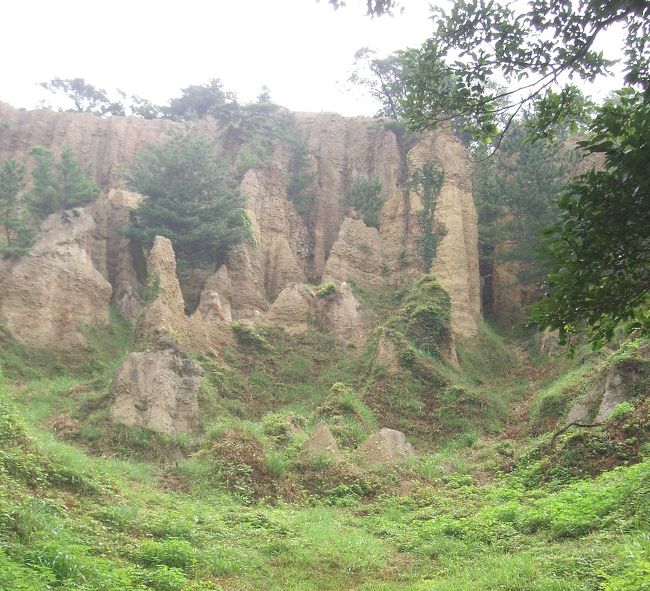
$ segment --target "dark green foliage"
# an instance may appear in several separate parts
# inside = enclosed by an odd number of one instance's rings
[[[353,181],[345,196],[347,205],[357,210],[361,215],[366,226],[378,228],[380,221],[380,215],[384,200],[382,193],[382,185],[378,175],[371,178],[358,178]]]
[[[500,149],[493,157],[480,161],[477,166],[475,188],[475,196],[479,218],[479,236],[482,259],[491,263],[503,261],[517,261],[525,265],[525,270],[520,275],[522,281],[537,280],[545,276],[547,269],[541,262],[533,259],[540,246],[542,231],[557,220],[560,212],[556,204],[565,183],[576,166],[577,154],[561,144],[542,140],[534,142],[526,141],[526,123],[517,123],[512,125],[502,142]]]
[[[455,3],[447,15],[441,8],[434,11],[435,32],[422,48],[410,54],[412,62],[406,69],[407,99],[403,102],[405,117],[414,129],[432,128],[458,114],[468,118],[466,128],[477,139],[498,148],[504,133],[527,104],[536,115],[530,127],[530,137],[552,137],[558,129],[578,129],[594,106],[572,85],[564,81],[576,77],[591,81],[608,74],[611,64],[596,47],[605,32],[619,26],[618,37],[624,51],[625,88],[599,109],[600,115],[588,127],[593,136],[581,145],[588,152],[606,155],[606,171],[588,173],[573,183],[560,205],[566,211],[546,249],[551,268],[550,295],[534,313],[534,322],[542,327],[558,328],[566,335],[586,323],[595,346],[612,338],[616,326],[624,324],[630,329],[648,330],[648,294],[647,255],[647,177],[648,91],[650,83],[650,55],[646,48],[650,29],[650,6],[645,2],[556,2],[545,0],[517,4],[473,0]],[[494,88],[496,78],[511,85],[507,90]]]
[[[28,196],[30,206],[35,215],[40,218],[44,218],[54,212],[59,211],[63,219],[66,219],[66,209],[86,204],[96,198],[100,191],[98,186],[88,178],[75,158],[72,149],[69,144],[65,144],[59,161],[55,162],[54,156],[51,150],[41,146],[37,146],[31,149],[31,154],[35,161],[35,165],[32,174],[32,186]]]
[[[337,288],[336,284],[332,282],[328,282],[315,291],[314,294],[317,298],[323,298],[331,296],[337,293]]]
[[[402,103],[406,97],[406,89],[404,81],[405,76],[404,69],[405,65],[404,54],[409,52],[396,52],[383,59],[375,57],[376,52],[364,46],[356,52],[354,58],[354,70],[347,81],[353,84],[364,87],[381,106],[375,116],[396,121],[402,120],[403,110]]]
[[[261,331],[254,324],[240,323],[231,323],[230,326],[236,337],[238,342],[249,347],[262,350],[269,349],[271,346],[269,342]]]
[[[288,140],[291,147],[291,154],[288,167],[287,198],[295,205],[296,209],[301,216],[308,218],[312,213],[315,194],[312,186],[316,177],[315,173],[310,171],[309,160],[309,150],[307,137],[296,131],[295,133],[282,139]]]
[[[412,173],[410,188],[415,191],[422,197],[423,209],[416,215],[420,226],[420,233],[417,237],[417,243],[426,272],[429,270],[437,252],[437,247],[446,234],[446,230],[443,224],[434,220],[437,200],[444,181],[444,171],[435,163],[429,163]]]
[[[590,341],[597,347],[612,338],[616,327],[623,324],[629,330],[638,330],[643,334],[650,334],[650,235],[648,231],[650,224],[650,106],[641,94],[628,89],[606,103],[593,123],[591,136],[580,144],[587,153],[605,156],[603,169],[590,171],[570,183],[559,201],[561,212],[560,220],[548,233],[545,244],[546,255],[550,269],[547,297],[535,307],[532,320],[541,327],[559,329],[563,342],[587,324]]]
[[[595,46],[595,42],[604,31],[618,24],[624,28],[626,83],[648,88],[648,54],[644,47],[644,36],[648,34],[649,10],[645,4],[633,2],[607,3],[588,1],[573,5],[545,0],[516,5],[506,3],[471,0],[455,4],[447,14],[441,8],[434,11],[434,35],[416,52],[407,77],[408,99],[405,104],[406,117],[412,126],[420,129],[433,126],[455,114],[462,114],[467,117],[475,137],[490,141],[520,110],[524,104],[532,102],[541,116],[538,122],[545,125],[535,130],[545,134],[559,123],[575,121],[586,105],[582,96],[571,84],[556,92],[564,79],[562,74],[592,80],[607,73],[611,64]],[[508,90],[494,88],[494,79],[503,79],[513,87]],[[448,87],[444,83],[451,79],[454,83]]]
[[[33,241],[33,233],[30,227],[25,205],[22,198],[22,193],[25,182],[25,172],[24,165],[13,159],[4,161],[0,169],[0,223],[4,232],[5,243],[0,245],[0,255],[7,255],[24,254]]]
[[[157,234],[171,239],[180,267],[213,267],[221,262],[228,248],[251,236],[249,221],[243,209],[244,199],[233,187],[233,182],[216,153],[215,145],[206,137],[190,130],[173,133],[165,144],[159,146],[149,145],[138,156],[136,163],[128,168],[126,176],[130,187],[147,196],[135,213],[135,218],[128,230],[128,235],[149,247]]]
[[[177,121],[184,121],[200,119],[210,114],[214,115],[230,101],[234,98],[230,93],[224,92],[220,79],[212,79],[207,84],[201,85],[192,85],[183,89],[180,97],[171,99],[168,107],[162,107],[161,109],[164,116]]]

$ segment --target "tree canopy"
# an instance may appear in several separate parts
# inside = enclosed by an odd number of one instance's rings
[[[493,263],[500,261],[517,261],[521,268],[520,279],[527,282],[539,280],[547,275],[548,267],[544,262],[534,259],[541,244],[541,237],[544,230],[558,221],[560,211],[556,204],[567,181],[575,174],[578,157],[572,149],[573,141],[554,142],[542,139],[534,142],[526,141],[529,117],[514,123],[507,132],[499,150],[490,158],[479,157],[476,167],[474,194],[479,217],[479,239],[480,253],[483,260]]]
[[[55,159],[53,152],[49,149],[42,146],[34,146],[30,152],[35,161],[35,165],[32,174],[32,187],[27,195],[31,209],[38,218],[43,218],[57,211],[61,213],[62,218],[66,218],[66,209],[88,203],[98,196],[100,188],[90,179],[86,175],[74,156],[73,150],[69,144],[65,144],[58,162]]]
[[[12,255],[24,253],[31,243],[32,239],[32,232],[26,216],[21,198],[25,185],[25,166],[14,159],[7,159],[0,167],[0,217],[4,238],[4,244],[0,244],[0,255]]]
[[[598,346],[611,339],[617,326],[623,325],[629,330],[635,329],[650,334],[650,105],[641,94],[629,89],[621,91],[604,105],[592,126],[592,135],[580,144],[588,153],[604,155],[603,169],[593,169],[569,183],[558,203],[562,210],[560,221],[547,232],[545,255],[551,269],[548,282],[548,295],[534,309],[532,320],[541,326],[559,329],[564,342],[586,322],[591,328],[591,341]]]
[[[125,115],[124,105],[119,101],[111,100],[105,90],[94,86],[86,82],[83,78],[63,79],[57,77],[48,82],[43,82],[39,85],[56,95],[62,95],[74,105],[68,110],[79,112],[91,113],[99,116],[114,115]]]
[[[506,113],[505,124],[514,119],[526,105],[533,105],[541,116],[536,119],[538,133],[546,134],[562,120],[570,121],[582,112],[585,98],[569,80],[576,77],[591,81],[609,72],[613,63],[594,47],[599,35],[617,25],[624,28],[626,84],[646,89],[649,81],[650,50],[645,42],[650,32],[650,5],[638,0],[612,2],[535,0],[526,5],[488,0],[469,0],[454,3],[450,13],[434,8],[435,34],[416,52],[411,52],[410,76],[407,80],[409,91],[404,106],[406,118],[414,128],[427,128],[453,116],[463,115],[471,119],[473,132],[481,139],[492,139],[499,131],[499,119]],[[495,81],[508,85],[505,89],[494,86]],[[451,88],[445,83],[451,76],[455,82]]]
[[[144,200],[136,211],[134,219],[128,231],[129,235],[147,246],[151,245],[156,234],[170,238],[181,267],[213,267],[222,261],[228,248],[250,236],[250,223],[243,208],[244,200],[237,190],[224,165],[218,157],[216,147],[210,139],[191,130],[173,132],[166,144],[148,146],[140,152],[135,163],[126,170],[128,186],[146,196]]]

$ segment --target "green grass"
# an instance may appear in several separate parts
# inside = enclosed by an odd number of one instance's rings
[[[0,384],[0,588],[9,591],[361,590],[370,591],[639,591],[646,585],[650,555],[650,468],[646,405],[642,391],[601,430],[566,432],[551,449],[547,430],[609,362],[645,372],[643,351],[629,344],[610,361],[597,358],[559,376],[552,359],[522,369],[516,345],[484,327],[476,340],[459,342],[459,366],[447,363],[434,352],[415,347],[412,363],[392,373],[374,362],[376,340],[354,355],[317,330],[293,337],[263,325],[253,331],[264,341],[246,335],[236,348],[198,357],[207,373],[200,393],[204,431],[197,439],[171,437],[109,424],[107,386],[115,366],[130,347],[130,329],[114,314],[108,334],[89,333],[86,354],[65,361],[28,350],[9,339],[2,342],[0,358],[5,375]],[[382,426],[403,429],[419,452],[404,465],[368,468],[354,456],[354,449],[369,433]],[[343,463],[305,455],[301,448],[311,428],[322,419],[329,423],[345,456]],[[404,294],[366,293],[378,313],[398,306]],[[533,381],[537,371],[544,381]]]

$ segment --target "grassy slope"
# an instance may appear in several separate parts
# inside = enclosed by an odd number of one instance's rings
[[[417,364],[394,377],[374,365],[367,351],[351,356],[317,331],[295,339],[264,329],[218,359],[201,359],[209,374],[201,394],[206,433],[196,440],[164,437],[141,430],[110,427],[106,417],[106,387],[113,368],[130,345],[129,329],[115,316],[109,335],[90,335],[90,350],[87,356],[61,361],[25,350],[5,339],[1,352],[5,376],[0,409],[0,589],[131,590],[235,589],[296,590],[351,589],[378,590],[647,590],[650,577],[650,462],[643,459],[642,428],[633,444],[616,436],[645,419],[641,407],[621,417],[577,448],[570,431],[550,450],[547,435],[564,408],[556,399],[568,399],[595,378],[600,360],[585,362],[567,375],[547,362],[520,367],[512,348],[487,328],[478,342],[460,345],[461,369],[455,369],[430,356],[418,354]],[[353,446],[377,425],[391,425],[399,418],[422,453],[406,466],[362,470],[354,464]],[[324,418],[331,423],[351,463],[338,466],[300,455],[301,430]],[[595,476],[580,470],[595,454],[619,459],[592,472],[613,467]],[[619,441],[613,452],[604,441]],[[377,310],[387,302],[378,297]]]

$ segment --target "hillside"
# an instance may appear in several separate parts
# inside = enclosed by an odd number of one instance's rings
[[[102,190],[95,202],[46,218],[27,254],[0,259],[0,589],[13,590],[413,590],[641,590],[650,588],[650,464],[648,460],[650,343],[627,336],[598,354],[584,348],[571,360],[554,343],[553,335],[534,335],[521,330],[502,335],[482,320],[477,218],[472,196],[472,160],[449,130],[414,136],[378,120],[272,110],[229,125],[206,118],[190,126],[215,140],[246,201],[252,235],[208,269],[182,266],[169,239],[160,236],[146,249],[125,232],[143,197],[126,188],[122,170],[148,142],[161,144],[177,123],[43,111],[19,111],[0,103],[0,161],[15,157],[31,170],[30,147],[41,144],[59,154],[68,143]],[[356,190],[367,200],[352,201]]]

